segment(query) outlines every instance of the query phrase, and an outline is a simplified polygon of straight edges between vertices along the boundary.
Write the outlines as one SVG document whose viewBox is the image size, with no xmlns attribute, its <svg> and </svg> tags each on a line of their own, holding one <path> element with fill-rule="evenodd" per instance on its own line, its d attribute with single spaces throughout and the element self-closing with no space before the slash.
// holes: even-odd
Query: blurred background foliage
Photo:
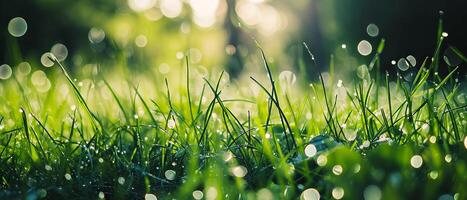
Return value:
<svg viewBox="0 0 467 200">
<path fill-rule="evenodd" d="M 341 75 L 356 71 L 357 67 L 370 61 L 371 57 L 365 54 L 373 54 L 380 40 L 384 38 L 386 42 L 382 64 L 383 70 L 393 71 L 391 62 L 412 55 L 420 64 L 426 56 L 432 55 L 436 44 L 438 20 L 443 19 L 444 31 L 448 34 L 446 46 L 453 45 L 462 52 L 466 52 L 467 46 L 465 39 L 467 32 L 464 20 L 467 15 L 459 9 L 467 6 L 464 0 L 441 1 L 437 0 L 394 1 L 346 0 L 298 0 L 290 1 L 268 0 L 85 0 L 76 1 L 56 0 L 18 0 L 16 1 L 1 1 L 0 6 L 0 61 L 14 67 L 26 60 L 32 67 L 41 67 L 41 57 L 45 52 L 53 51 L 52 47 L 57 44 L 54 53 L 65 54 L 64 62 L 76 73 L 82 69 L 86 71 L 104 71 L 122 67 L 136 71 L 156 70 L 164 74 L 169 73 L 171 68 L 180 67 L 183 56 L 189 54 L 191 63 L 204 69 L 215 67 L 223 67 L 233 77 L 239 77 L 243 71 L 256 72 L 259 68 L 256 41 L 263 47 L 273 63 L 279 68 L 294 71 L 305 70 L 309 79 L 317 79 L 316 71 L 327 69 L 331 60 L 330 55 L 334 55 L 335 68 Z M 22 17 L 27 23 L 26 33 L 20 37 L 13 37 L 8 30 L 9 24 L 14 17 Z M 307 42 L 316 58 L 317 67 L 309 67 L 311 62 L 303 47 L 302 42 Z M 364 40 L 363 47 L 359 50 L 358 45 Z M 447 72 L 447 66 L 440 69 Z M 466 72 L 462 67 L 459 72 Z"/>
</svg>

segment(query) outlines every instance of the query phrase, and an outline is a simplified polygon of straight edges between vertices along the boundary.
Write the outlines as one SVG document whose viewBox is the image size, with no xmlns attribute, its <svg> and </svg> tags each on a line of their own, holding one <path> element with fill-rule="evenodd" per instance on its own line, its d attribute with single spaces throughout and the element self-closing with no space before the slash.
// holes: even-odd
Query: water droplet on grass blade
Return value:
<svg viewBox="0 0 467 200">
<path fill-rule="evenodd" d="M 51 49 L 51 53 L 56 57 L 58 61 L 63 61 L 67 58 L 68 54 L 68 50 L 66 46 L 60 43 L 56 43 L 58 44 L 53 45 Z"/>
<path fill-rule="evenodd" d="M 442 34 L 442 38 L 443 36 L 444 38 L 448 37 L 448 33 L 446 32 L 442 32 L 441 36 Z"/>
<path fill-rule="evenodd" d="M 416 58 L 414 56 L 410 55 L 406 57 L 407 60 L 412 67 L 416 66 Z"/>
<path fill-rule="evenodd" d="M 12 70 L 10 66 L 6 64 L 2 64 L 4 65 L 0 65 L 0 79 L 1 79 L 5 80 L 10 78 L 12 74 Z"/>
<path fill-rule="evenodd" d="M 343 86 L 343 81 L 342 80 L 338 80 L 337 87 L 339 88 Z"/>
<path fill-rule="evenodd" d="M 429 142 L 434 144 L 435 142 L 436 144 L 436 140 L 437 140 L 435 136 L 430 136 L 429 138 Z"/>
<path fill-rule="evenodd" d="M 353 129 L 349 128 L 347 128 L 343 130 L 345 138 L 349 141 L 353 141 L 355 140 L 357 135 L 357 131 Z"/>
<path fill-rule="evenodd" d="M 233 157 L 234 156 L 232 152 L 230 151 L 228 151 L 224 153 L 224 161 L 226 162 L 230 161 Z"/>
<path fill-rule="evenodd" d="M 175 120 L 171 119 L 169 119 L 167 123 L 167 127 L 170 129 L 176 128 L 175 127 L 176 123 Z"/>
<path fill-rule="evenodd" d="M 29 63 L 27 62 L 20 62 L 22 63 L 18 64 L 18 69 L 17 69 L 20 74 L 23 75 L 28 75 L 31 71 L 31 67 Z"/>
<path fill-rule="evenodd" d="M 47 52 L 42 55 L 40 60 L 42 65 L 46 67 L 52 67 L 54 64 L 53 60 L 51 59 L 55 57 L 54 56 L 52 53 L 48 52 Z"/>
<path fill-rule="evenodd" d="M 404 58 L 400 58 L 397 63 L 397 67 L 402 71 L 404 71 L 408 70 L 410 66 L 408 61 L 406 61 L 408 60 Z"/>
<path fill-rule="evenodd" d="M 164 174 L 167 180 L 174 180 L 176 176 L 176 172 L 173 170 L 166 170 Z"/>
<path fill-rule="evenodd" d="M 146 46 L 148 42 L 148 40 L 146 36 L 144 35 L 139 35 L 135 38 L 135 42 L 136 46 L 142 48 Z"/>
<path fill-rule="evenodd" d="M 333 165 L 332 172 L 336 175 L 341 175 L 343 171 L 343 167 L 340 165 L 335 165 L 334 167 Z"/>
<path fill-rule="evenodd" d="M 379 32 L 379 30 L 378 26 L 372 23 L 368 25 L 366 29 L 368 35 L 372 37 L 374 37 L 378 36 Z"/>
<path fill-rule="evenodd" d="M 363 40 L 359 42 L 357 48 L 358 52 L 362 55 L 365 56 L 369 55 L 372 51 L 372 46 L 368 41 L 364 40 Z"/>
<path fill-rule="evenodd" d="M 202 199 L 204 195 L 202 191 L 198 190 L 196 190 L 192 192 L 192 195 L 194 199 L 198 200 Z"/>
<path fill-rule="evenodd" d="M 118 182 L 121 186 L 122 185 L 125 183 L 125 178 L 123 177 L 118 177 Z"/>
<path fill-rule="evenodd" d="M 318 165 L 319 166 L 323 167 L 324 166 L 327 164 L 327 157 L 324 155 L 322 154 L 318 156 L 316 161 Z"/>
<path fill-rule="evenodd" d="M 153 194 L 145 194 L 145 200 L 157 200 L 157 197 Z"/>
<path fill-rule="evenodd" d="M 318 200 L 320 199 L 320 195 L 319 191 L 313 188 L 310 188 L 305 190 L 301 193 L 300 198 L 302 200 Z"/>
<path fill-rule="evenodd" d="M 428 176 L 432 179 L 434 180 L 437 179 L 438 175 L 438 172 L 436 171 L 432 171 L 430 172 L 429 172 Z"/>
<path fill-rule="evenodd" d="M 242 166 L 234 166 L 236 167 L 232 167 L 231 170 L 232 175 L 235 175 L 233 176 L 241 178 L 243 177 L 248 173 L 248 169 L 247 171 L 246 167 Z"/>
<path fill-rule="evenodd" d="M 8 31 L 12 36 L 16 37 L 20 37 L 24 35 L 26 33 L 27 29 L 27 23 L 25 19 L 21 17 L 16 17 L 12 19 L 11 19 L 8 24 Z"/>
<path fill-rule="evenodd" d="M 414 168 L 420 168 L 422 166 L 423 162 L 423 158 L 419 155 L 415 155 L 411 157 L 410 162 L 411 166 Z"/>
<path fill-rule="evenodd" d="M 355 164 L 353 170 L 354 173 L 359 173 L 361 168 L 360 164 Z"/>
<path fill-rule="evenodd" d="M 448 154 L 444 157 L 444 158 L 447 163 L 450 163 L 452 160 L 452 155 Z"/>
<path fill-rule="evenodd" d="M 72 178 L 70 174 L 68 173 L 67 172 L 64 176 L 66 180 L 71 180 Z"/>
<path fill-rule="evenodd" d="M 98 195 L 99 200 L 100 199 L 104 199 L 105 198 L 105 194 L 103 192 L 99 192 Z"/>
<path fill-rule="evenodd" d="M 316 155 L 317 151 L 316 147 L 314 147 L 316 146 L 312 144 L 308 144 L 305 148 L 304 151 L 306 156 L 308 157 L 312 157 Z"/>
<path fill-rule="evenodd" d="M 95 44 L 99 43 L 103 41 L 105 37 L 105 33 L 103 29 L 92 27 L 88 33 L 88 39 L 91 43 Z"/>
<path fill-rule="evenodd" d="M 333 187 L 332 194 L 333 198 L 339 200 L 337 199 L 342 199 L 344 195 L 344 189 L 341 187 L 335 187 L 334 189 Z"/>
</svg>

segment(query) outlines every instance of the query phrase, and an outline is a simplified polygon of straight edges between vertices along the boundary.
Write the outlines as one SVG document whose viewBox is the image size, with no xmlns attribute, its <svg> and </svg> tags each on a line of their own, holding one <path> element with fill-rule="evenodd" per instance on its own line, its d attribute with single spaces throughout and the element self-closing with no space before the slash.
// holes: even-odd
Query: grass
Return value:
<svg viewBox="0 0 467 200">
<path fill-rule="evenodd" d="M 183 75 L 176 81 L 145 76 L 132 79 L 122 74 L 112 77 L 101 75 L 79 81 L 73 79 L 64 66 L 54 58 L 52 86 L 47 93 L 38 92 L 28 80 L 29 76 L 14 75 L 12 79 L 1 82 L 0 111 L 0 199 L 15 199 L 67 198 L 76 199 L 123 199 L 136 198 L 181 199 L 311 199 L 318 196 L 324 199 L 397 199 L 414 198 L 425 199 L 444 198 L 465 199 L 467 180 L 466 149 L 466 99 L 464 83 L 456 81 L 458 67 L 451 69 L 449 74 L 442 76 L 438 72 L 443 37 L 439 37 L 438 45 L 432 58 L 427 58 L 417 67 L 411 66 L 413 74 L 398 70 L 396 74 L 380 74 L 380 60 L 385 44 L 382 40 L 367 70 L 352 82 L 336 84 L 337 76 L 332 65 L 327 77 L 319 74 L 320 82 L 301 87 L 282 80 L 276 83 L 277 69 L 268 62 L 264 52 L 260 47 L 265 75 L 251 76 L 248 84 L 229 81 L 225 72 L 203 76 L 193 71 L 186 56 Z M 466 59 L 459 50 L 454 49 L 465 65 Z M 314 61 L 312 52 L 305 43 L 304 47 Z"/>
</svg>

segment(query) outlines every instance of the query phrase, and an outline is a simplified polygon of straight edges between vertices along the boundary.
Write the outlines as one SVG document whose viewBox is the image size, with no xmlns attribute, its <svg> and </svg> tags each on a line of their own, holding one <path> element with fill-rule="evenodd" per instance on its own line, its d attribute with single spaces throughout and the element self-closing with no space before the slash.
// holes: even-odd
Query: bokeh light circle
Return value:
<svg viewBox="0 0 467 200">
<path fill-rule="evenodd" d="M 20 37 L 24 35 L 27 31 L 27 23 L 25 19 L 21 17 L 16 17 L 12 19 L 11 19 L 8 24 L 8 31 L 12 36 L 16 37 Z"/>
</svg>

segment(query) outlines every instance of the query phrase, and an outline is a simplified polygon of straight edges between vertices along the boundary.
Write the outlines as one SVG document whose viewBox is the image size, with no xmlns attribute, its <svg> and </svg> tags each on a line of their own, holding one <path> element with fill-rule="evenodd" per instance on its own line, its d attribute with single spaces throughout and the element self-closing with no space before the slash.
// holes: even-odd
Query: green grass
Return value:
<svg viewBox="0 0 467 200">
<path fill-rule="evenodd" d="M 85 77 L 80 81 L 75 80 L 59 61 L 50 69 L 52 86 L 46 93 L 38 92 L 27 76 L 14 75 L 10 80 L 1 82 L 0 111 L 0 199 L 70 198 L 75 199 L 117 199 L 142 198 L 147 194 L 155 194 L 158 199 L 189 199 L 201 194 L 206 199 L 307 199 L 317 191 L 323 199 L 340 198 L 351 199 L 398 199 L 409 198 L 426 199 L 447 198 L 465 199 L 467 180 L 466 149 L 466 98 L 464 82 L 454 81 L 458 68 L 452 68 L 449 74 L 442 76 L 438 74 L 442 38 L 432 58 L 428 58 L 416 67 L 413 76 L 403 78 L 404 72 L 380 74 L 380 60 L 385 44 L 382 40 L 370 64 L 372 69 L 353 81 L 337 85 L 338 76 L 332 65 L 326 79 L 321 73 L 319 83 L 289 85 L 277 80 L 277 68 L 269 63 L 264 52 L 260 49 L 264 70 L 263 75 L 252 75 L 248 81 L 229 81 L 225 73 L 210 72 L 206 77 L 195 73 L 187 57 L 178 79 L 161 78 L 160 74 L 138 76 L 133 78 L 122 73 Z M 460 51 L 455 50 L 465 65 L 465 58 Z M 305 47 L 314 61 L 312 53 L 305 43 Z"/>
</svg>

